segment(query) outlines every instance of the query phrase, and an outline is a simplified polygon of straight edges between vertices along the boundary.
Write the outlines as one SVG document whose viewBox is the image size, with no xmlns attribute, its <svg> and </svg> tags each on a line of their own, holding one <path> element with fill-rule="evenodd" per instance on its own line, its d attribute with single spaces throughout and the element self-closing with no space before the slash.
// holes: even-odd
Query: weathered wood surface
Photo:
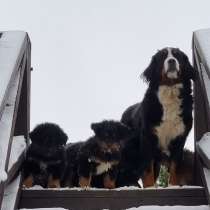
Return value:
<svg viewBox="0 0 210 210">
<path fill-rule="evenodd" d="M 207 177 L 208 170 L 203 167 L 207 166 L 210 167 L 210 163 L 207 156 L 201 149 L 196 142 L 199 142 L 202 137 L 205 133 L 210 131 L 210 29 L 206 29 L 204 30 L 200 30 L 193 33 L 193 59 L 194 67 L 198 72 L 198 78 L 194 85 L 194 97 L 195 107 L 194 105 L 195 111 L 194 117 L 195 131 L 195 152 L 196 164 L 195 171 L 197 183 L 203 185 L 205 189 L 206 196 L 210 205 L 210 190 L 209 185 L 210 181 L 210 177 Z"/>
<path fill-rule="evenodd" d="M 197 205 L 203 205 L 207 204 L 207 202 L 203 188 L 181 188 L 179 189 L 162 189 L 158 190 L 154 189 L 138 190 L 98 190 L 94 191 L 90 190 L 89 191 L 85 190 L 80 191 L 74 190 L 22 190 L 21 198 L 19 208 L 40 208 L 61 207 L 73 210 L 83 210 L 114 209 L 124 209 L 132 207 L 137 207 L 143 205 L 184 205 L 188 206 Z"/>
<path fill-rule="evenodd" d="M 0 43 L 0 67 L 1 71 L 0 88 L 0 117 L 1 119 L 2 111 L 6 103 L 6 101 L 8 97 L 8 93 L 10 85 L 10 84 L 14 79 L 16 75 L 18 70 L 26 47 L 27 41 L 27 35 L 25 32 L 17 31 L 13 32 L 9 31 L 11 32 L 1 32 Z"/>
<path fill-rule="evenodd" d="M 13 163 L 12 167 L 9 167 L 9 163 L 12 144 L 14 133 L 18 133 L 20 135 L 24 135 L 28 142 L 29 124 L 30 114 L 29 116 L 30 96 L 29 92 L 30 90 L 30 53 L 31 47 L 29 38 L 26 32 L 16 31 L 8 32 L 0 32 L 0 70 L 1 68 L 0 77 L 0 144 L 0 148 L 1 152 L 0 157 L 0 167 L 1 171 L 7 172 L 7 180 L 0 183 L 0 208 L 4 192 L 4 190 L 10 181 L 13 179 L 19 168 L 23 159 L 23 155 L 20 155 L 16 162 Z"/>
<path fill-rule="evenodd" d="M 6 188 L 4 192 L 3 202 L 2 203 L 2 208 L 0 209 L 5 210 L 10 210 L 17 209 L 18 204 L 19 200 L 20 192 L 20 187 L 19 189 L 21 178 L 19 174 L 16 179 L 11 182 Z"/>
</svg>

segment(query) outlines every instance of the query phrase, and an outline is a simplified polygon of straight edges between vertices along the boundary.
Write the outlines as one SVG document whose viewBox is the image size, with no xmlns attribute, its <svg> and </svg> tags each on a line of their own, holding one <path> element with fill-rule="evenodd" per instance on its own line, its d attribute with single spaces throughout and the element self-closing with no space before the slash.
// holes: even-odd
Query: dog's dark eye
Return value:
<svg viewBox="0 0 210 210">
<path fill-rule="evenodd" d="M 178 55 L 179 54 L 179 50 L 177 49 L 173 49 L 172 52 L 174 55 Z"/>
</svg>

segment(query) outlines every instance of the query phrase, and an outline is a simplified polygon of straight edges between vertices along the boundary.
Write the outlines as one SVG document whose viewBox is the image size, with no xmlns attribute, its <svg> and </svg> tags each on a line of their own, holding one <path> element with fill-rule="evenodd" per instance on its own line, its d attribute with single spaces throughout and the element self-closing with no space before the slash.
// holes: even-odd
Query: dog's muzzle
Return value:
<svg viewBox="0 0 210 210">
<path fill-rule="evenodd" d="M 168 78 L 173 79 L 177 79 L 178 77 L 179 69 L 179 65 L 176 59 L 172 58 L 168 58 L 170 59 L 167 59 L 164 65 L 165 69 L 165 72 Z"/>
</svg>

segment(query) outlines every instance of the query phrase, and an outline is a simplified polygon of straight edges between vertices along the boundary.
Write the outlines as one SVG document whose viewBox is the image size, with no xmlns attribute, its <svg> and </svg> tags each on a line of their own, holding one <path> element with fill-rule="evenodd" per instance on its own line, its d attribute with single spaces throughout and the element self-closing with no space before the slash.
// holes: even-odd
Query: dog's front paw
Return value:
<svg viewBox="0 0 210 210">
<path fill-rule="evenodd" d="M 23 184 L 23 187 L 29 188 L 33 186 L 33 184 L 34 180 L 32 175 L 31 175 L 26 178 L 24 180 L 22 186 Z"/>
<path fill-rule="evenodd" d="M 83 188 L 91 187 L 91 177 L 81 177 L 83 176 L 79 177 L 79 186 Z"/>
<path fill-rule="evenodd" d="M 60 179 L 56 178 L 53 178 L 51 175 L 49 178 L 47 187 L 50 188 L 60 188 Z"/>
<path fill-rule="evenodd" d="M 115 180 L 111 179 L 112 178 L 108 175 L 105 175 L 103 182 L 104 183 L 104 187 L 109 189 L 113 189 L 116 188 Z"/>
</svg>

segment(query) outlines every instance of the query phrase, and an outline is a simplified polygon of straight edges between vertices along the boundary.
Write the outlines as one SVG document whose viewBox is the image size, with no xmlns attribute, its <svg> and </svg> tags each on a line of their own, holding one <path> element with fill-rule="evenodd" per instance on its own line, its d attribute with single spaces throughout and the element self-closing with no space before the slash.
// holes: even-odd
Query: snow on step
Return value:
<svg viewBox="0 0 210 210">
<path fill-rule="evenodd" d="M 16 198 L 19 190 L 20 178 L 20 174 L 14 181 L 7 186 L 4 192 L 4 195 L 2 205 L 2 210 L 11 210 L 15 208 L 16 202 Z"/>
<path fill-rule="evenodd" d="M 0 108 L 5 97 L 5 94 L 9 84 L 15 68 L 18 63 L 20 58 L 20 54 L 24 52 L 22 52 L 23 46 L 23 44 L 26 38 L 26 34 L 25 32 L 17 31 L 12 31 L 8 32 L 1 32 L 3 33 L 0 39 L 0 67 L 1 71 L 0 86 Z"/>
<path fill-rule="evenodd" d="M 22 210 L 65 210 L 67 209 L 59 208 L 41 208 L 37 209 L 19 209 Z"/>
<path fill-rule="evenodd" d="M 8 106 L 5 106 L 3 112 L 2 116 L 0 120 L 0 131 L 1 129 L 0 136 L 0 182 L 3 181 L 5 181 L 6 176 L 5 167 L 7 157 L 7 153 L 10 137 L 12 126 L 13 117 L 15 106 L 16 97 L 19 83 L 20 72 L 18 75 L 15 80 L 11 85 L 9 95 L 9 97 L 7 101 Z"/>
<path fill-rule="evenodd" d="M 206 132 L 208 133 L 205 133 L 201 139 L 197 144 L 197 145 L 199 148 L 200 149 L 201 149 L 206 158 L 210 161 L 210 132 Z"/>
<path fill-rule="evenodd" d="M 24 136 L 14 136 L 13 138 L 11 151 L 9 163 L 8 170 L 9 171 L 12 167 L 18 160 L 21 155 L 25 149 L 26 148 L 26 144 Z"/>
<path fill-rule="evenodd" d="M 201 206 L 143 206 L 135 208 L 136 207 L 132 208 L 126 209 L 129 210 L 210 210 L 210 207 L 205 205 Z"/>
<path fill-rule="evenodd" d="M 199 52 L 202 56 L 206 62 L 207 63 L 205 63 L 209 70 L 210 68 L 210 29 L 204 29 L 200 30 L 194 32 L 194 37 L 196 42 L 196 46 L 198 47 Z"/>
</svg>

